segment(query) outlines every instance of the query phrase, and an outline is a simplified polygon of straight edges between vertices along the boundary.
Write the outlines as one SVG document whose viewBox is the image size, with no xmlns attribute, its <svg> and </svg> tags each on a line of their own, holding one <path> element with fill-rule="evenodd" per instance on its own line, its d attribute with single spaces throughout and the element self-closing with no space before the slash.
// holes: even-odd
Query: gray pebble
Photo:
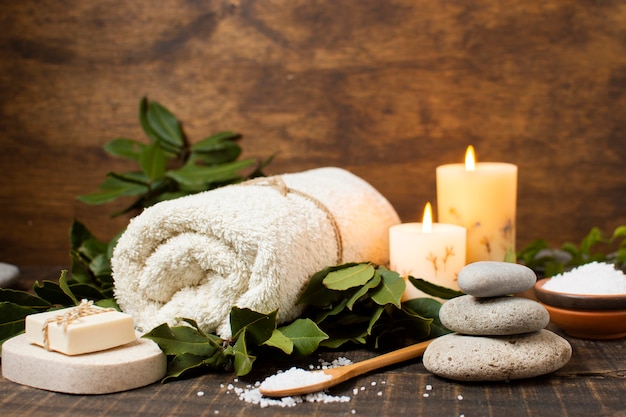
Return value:
<svg viewBox="0 0 626 417">
<path fill-rule="evenodd" d="M 465 293 L 473 295 L 477 297 L 494 297 L 523 292 L 533 287 L 536 282 L 537 278 L 534 272 L 529 268 L 523 265 L 508 262 L 486 261 L 479 261 L 467 265 L 458 273 L 458 285 Z"/>
<path fill-rule="evenodd" d="M 533 377 L 553 372 L 561 368 L 570 360 L 572 353 L 571 345 L 563 338 L 550 331 L 544 329 L 537 332 L 511 336 L 485 337 L 462 335 L 455 333 L 442 336 L 434 340 L 428 347 L 423 356 L 423 362 L 426 369 L 436 375 L 453 380 L 466 381 L 501 381 Z"/>
<path fill-rule="evenodd" d="M 9 287 L 13 285 L 18 282 L 19 276 L 19 270 L 17 266 L 5 263 L 0 263 L 0 288 L 5 288 Z"/>
<path fill-rule="evenodd" d="M 528 298 L 506 296 L 486 298 L 478 298 L 470 295 L 466 295 L 446 301 L 440 309 L 439 316 L 443 325 L 456 332 L 471 335 L 510 335 L 537 331 L 544 328 L 550 320 L 549 312 L 539 303 Z"/>
</svg>

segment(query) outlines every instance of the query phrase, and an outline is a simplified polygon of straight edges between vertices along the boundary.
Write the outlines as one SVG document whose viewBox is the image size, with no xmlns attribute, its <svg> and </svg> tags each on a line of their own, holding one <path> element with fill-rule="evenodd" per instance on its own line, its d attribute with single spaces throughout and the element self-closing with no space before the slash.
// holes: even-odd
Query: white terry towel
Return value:
<svg viewBox="0 0 626 417">
<path fill-rule="evenodd" d="M 278 309 L 279 323 L 295 319 L 302 311 L 295 304 L 309 277 L 325 267 L 346 262 L 372 262 L 385 265 L 388 260 L 388 228 L 399 222 L 398 215 L 388 201 L 366 181 L 340 168 L 328 167 L 302 172 L 258 179 L 156 204 L 133 219 L 115 247 L 112 263 L 116 299 L 122 309 L 133 316 L 139 330 L 147 331 L 163 323 L 176 324 L 176 318 L 193 318 L 205 332 L 215 332 L 223 338 L 230 337 L 229 313 L 233 306 L 268 313 Z"/>
</svg>

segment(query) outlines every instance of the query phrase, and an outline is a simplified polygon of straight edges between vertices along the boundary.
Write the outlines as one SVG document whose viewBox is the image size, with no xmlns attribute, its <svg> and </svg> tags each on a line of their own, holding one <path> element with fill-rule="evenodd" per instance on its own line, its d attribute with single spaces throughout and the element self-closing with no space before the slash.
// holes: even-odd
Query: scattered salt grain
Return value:
<svg viewBox="0 0 626 417">
<path fill-rule="evenodd" d="M 611 264 L 599 262 L 592 262 L 575 268 L 570 271 L 555 275 L 544 284 L 545 289 L 558 292 L 563 292 L 575 294 L 626 294 L 626 276 L 622 271 L 618 270 Z"/>
<path fill-rule="evenodd" d="M 429 393 L 423 393 L 423 397 L 427 398 L 428 396 L 429 398 Z"/>
<path fill-rule="evenodd" d="M 458 395 L 457 398 L 459 400 L 463 400 L 464 397 L 462 395 Z"/>
<path fill-rule="evenodd" d="M 427 384 L 425 388 L 429 391 L 432 390 L 432 385 L 428 384 Z"/>
<path fill-rule="evenodd" d="M 356 414 L 356 410 L 355 409 L 351 409 L 350 413 L 352 414 Z"/>
<path fill-rule="evenodd" d="M 378 391 L 377 394 L 377 396 L 382 396 L 383 394 L 383 392 L 382 391 Z"/>
<path fill-rule="evenodd" d="M 198 391 L 197 394 L 197 396 L 204 396 L 205 393 L 202 391 Z"/>
<path fill-rule="evenodd" d="M 371 384 L 371 386 L 376 386 L 377 385 L 376 381 L 372 381 Z"/>
</svg>

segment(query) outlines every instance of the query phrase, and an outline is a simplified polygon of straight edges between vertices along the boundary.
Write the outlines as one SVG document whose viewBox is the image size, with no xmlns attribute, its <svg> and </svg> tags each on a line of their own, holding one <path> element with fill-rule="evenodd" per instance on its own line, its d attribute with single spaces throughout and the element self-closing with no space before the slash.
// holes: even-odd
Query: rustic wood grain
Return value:
<svg viewBox="0 0 626 417">
<path fill-rule="evenodd" d="M 74 196 L 95 190 L 108 171 L 132 168 L 104 154 L 101 145 L 118 136 L 143 138 L 137 119 L 137 103 L 144 94 L 162 103 L 181 118 L 192 142 L 223 129 L 242 133 L 245 156 L 261 158 L 279 152 L 267 173 L 295 171 L 326 165 L 341 165 L 366 179 L 387 196 L 405 221 L 417 220 L 426 201 L 435 202 L 435 166 L 461 161 L 467 144 L 475 145 L 479 160 L 514 162 L 520 169 L 517 227 L 518 247 L 542 236 L 554 244 L 580 240 L 593 225 L 608 231 L 626 222 L 626 141 L 626 5 L 621 1 L 493 2 L 488 0 L 447 2 L 397 0 L 387 1 L 182 1 L 124 2 L 119 0 L 63 2 L 26 0 L 0 3 L 0 168 L 0 261 L 22 264 L 64 264 L 69 262 L 67 233 L 73 217 L 83 221 L 98 235 L 108 239 L 124 226 L 128 219 L 108 219 L 117 206 L 90 207 L 76 201 Z"/>
</svg>

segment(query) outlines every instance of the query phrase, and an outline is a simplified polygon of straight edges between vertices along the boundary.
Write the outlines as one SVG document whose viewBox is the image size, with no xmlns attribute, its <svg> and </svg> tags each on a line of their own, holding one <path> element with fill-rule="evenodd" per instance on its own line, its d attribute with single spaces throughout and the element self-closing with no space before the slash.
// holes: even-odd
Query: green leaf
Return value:
<svg viewBox="0 0 626 417">
<path fill-rule="evenodd" d="M 104 248 L 105 252 L 96 255 L 89 264 L 91 271 L 97 276 L 110 276 L 112 272 L 110 260 L 106 252 L 107 248 Z"/>
<path fill-rule="evenodd" d="M 410 276 L 408 278 L 411 284 L 415 286 L 416 288 L 429 295 L 443 299 L 449 299 L 464 295 L 463 292 L 440 286 L 432 283 L 423 279 Z"/>
<path fill-rule="evenodd" d="M 275 329 L 270 338 L 262 344 L 273 347 L 279 349 L 288 355 L 292 353 L 294 349 L 294 343 L 287 337 L 278 329 Z"/>
<path fill-rule="evenodd" d="M 112 291 L 106 292 L 106 290 L 93 284 L 85 283 L 78 283 L 74 284 L 69 284 L 68 286 L 70 291 L 74 296 L 76 300 L 80 300 L 85 299 L 94 301 L 109 298 L 113 296 Z"/>
<path fill-rule="evenodd" d="M 242 178 L 238 172 L 254 164 L 255 160 L 250 159 L 214 166 L 199 166 L 189 163 L 179 169 L 167 171 L 166 176 L 182 184 L 200 189 L 212 184 L 235 181 Z"/>
<path fill-rule="evenodd" d="M 347 300 L 346 307 L 351 310 L 359 299 L 367 294 L 368 291 L 372 289 L 377 287 L 380 283 L 382 279 L 381 275 L 377 270 L 371 279 L 360 288 Z"/>
<path fill-rule="evenodd" d="M 186 318 L 178 318 L 180 319 L 176 319 L 188 324 L 193 328 L 201 335 L 212 340 L 218 344 L 219 344 L 221 339 L 220 339 L 214 335 L 206 334 L 200 327 L 194 319 Z"/>
<path fill-rule="evenodd" d="M 298 319 L 288 325 L 280 328 L 280 331 L 293 342 L 294 349 L 300 356 L 307 356 L 313 353 L 318 348 L 321 341 L 328 339 L 328 335 L 323 331 L 310 319 Z"/>
<path fill-rule="evenodd" d="M 142 337 L 152 340 L 158 345 L 165 354 L 170 355 L 192 354 L 199 356 L 210 356 L 214 354 L 219 347 L 214 339 L 212 339 L 202 334 L 196 329 L 192 327 L 184 325 L 171 327 L 166 324 L 162 324 L 144 335 Z"/>
<path fill-rule="evenodd" d="M 57 282 L 47 280 L 43 280 L 41 284 L 39 282 L 35 282 L 33 288 L 34 292 L 40 297 L 45 300 L 54 305 L 69 306 L 75 305 L 72 299 L 64 293 Z"/>
<path fill-rule="evenodd" d="M 90 273 L 88 262 L 90 261 L 75 250 L 70 251 L 71 261 L 71 276 L 74 281 L 86 283 L 91 282 L 92 277 Z"/>
<path fill-rule="evenodd" d="M 196 143 L 191 146 L 191 150 L 199 152 L 207 152 L 220 151 L 227 147 L 233 145 L 238 146 L 232 141 L 241 137 L 241 135 L 228 131 L 223 131 L 206 138 Z"/>
<path fill-rule="evenodd" d="M 62 270 L 61 275 L 59 279 L 59 287 L 63 293 L 71 299 L 74 304 L 74 305 L 78 305 L 79 301 L 70 288 L 66 278 L 67 272 L 67 270 Z"/>
<path fill-rule="evenodd" d="M 113 308 L 119 311 L 121 311 L 121 309 L 117 302 L 114 298 L 107 298 L 105 299 L 101 299 L 94 302 L 94 304 L 100 307 L 107 308 Z"/>
<path fill-rule="evenodd" d="M 148 105 L 146 116 L 147 121 L 151 129 L 151 132 L 155 134 L 158 140 L 177 148 L 181 148 L 184 144 L 184 137 L 179 122 L 173 114 L 167 109 L 155 101 L 151 101 Z"/>
<path fill-rule="evenodd" d="M 618 226 L 614 231 L 611 237 L 611 239 L 612 241 L 620 237 L 626 237 L 626 225 L 621 225 L 623 226 Z"/>
<path fill-rule="evenodd" d="M 343 312 L 343 311 L 347 306 L 349 300 L 345 298 L 341 298 L 338 302 L 331 306 L 331 308 L 322 309 L 319 313 L 315 315 L 315 322 L 319 324 L 328 318 L 328 317 L 335 316 Z"/>
<path fill-rule="evenodd" d="M 152 181 L 162 178 L 165 174 L 167 161 L 164 151 L 156 144 L 152 144 L 145 147 L 141 152 L 139 161 L 142 169 L 146 176 Z"/>
<path fill-rule="evenodd" d="M 166 376 L 160 381 L 163 383 L 170 382 L 168 381 L 180 378 L 193 371 L 203 367 L 205 359 L 205 357 L 188 353 L 181 353 L 183 354 L 176 355 L 168 364 Z"/>
<path fill-rule="evenodd" d="M 9 302 L 19 306 L 36 310 L 43 310 L 48 309 L 51 305 L 49 302 L 37 296 L 24 291 L 4 288 L 0 288 L 0 302 Z M 0 315 L 3 320 L 5 315 Z"/>
<path fill-rule="evenodd" d="M 139 161 L 139 157 L 140 153 L 145 146 L 145 145 L 136 141 L 132 139 L 124 138 L 117 138 L 105 144 L 103 148 L 106 152 L 113 156 Z"/>
<path fill-rule="evenodd" d="M 325 329 L 325 331 L 328 335 L 328 339 L 324 340 L 320 342 L 320 347 L 335 349 L 340 347 L 347 343 L 364 344 L 367 342 L 368 333 L 367 328 L 368 318 L 361 317 L 356 325 L 344 326 L 339 325 L 329 329 Z"/>
<path fill-rule="evenodd" d="M 400 301 L 406 286 L 404 279 L 397 273 L 380 266 L 378 269 L 382 278 L 382 282 L 374 291 L 372 295 L 372 300 L 378 304 L 383 306 L 387 304 L 392 304 L 399 308 L 401 307 Z"/>
<path fill-rule="evenodd" d="M 222 132 L 209 137 L 191 146 L 191 154 L 190 158 L 195 162 L 200 161 L 204 164 L 209 165 L 221 164 L 234 161 L 239 157 L 242 151 L 241 147 L 232 140 L 239 138 L 240 136 L 231 132 Z"/>
<path fill-rule="evenodd" d="M 144 132 L 153 142 L 157 142 L 159 139 L 157 132 L 153 129 L 148 120 L 148 116 L 149 102 L 147 97 L 143 97 L 140 101 L 139 110 L 139 117 L 140 123 Z"/>
<path fill-rule="evenodd" d="M 232 307 L 230 314 L 230 319 L 231 331 L 234 338 L 238 337 L 240 333 L 246 331 L 250 342 L 256 345 L 260 345 L 271 337 L 273 332 L 276 327 L 276 318 L 277 310 L 268 314 L 262 314 L 247 308 Z"/>
<path fill-rule="evenodd" d="M 143 173 L 140 175 L 133 173 L 120 174 L 114 173 L 109 173 L 107 178 L 100 186 L 99 190 L 93 193 L 77 196 L 78 200 L 87 204 L 94 205 L 103 204 L 114 200 L 120 197 L 140 195 L 148 191 L 149 186 Z"/>
<path fill-rule="evenodd" d="M 35 309 L 30 307 L 22 306 L 8 301 L 4 301 L 0 303 L 0 344 L 12 337 L 16 336 L 24 331 L 24 324 L 26 316 L 39 312 Z"/>
<path fill-rule="evenodd" d="M 312 275 L 305 289 L 298 299 L 297 304 L 307 305 L 320 308 L 333 304 L 336 301 L 341 298 L 341 293 L 330 290 L 323 285 L 323 282 L 326 276 L 331 272 L 357 265 L 356 263 L 350 263 L 333 267 L 327 267 L 319 271 Z"/>
<path fill-rule="evenodd" d="M 237 339 L 234 346 L 232 348 L 232 354 L 234 355 L 234 359 L 233 364 L 237 375 L 240 376 L 246 375 L 252 370 L 253 364 L 256 359 L 256 357 L 248 353 L 247 346 L 246 337 L 246 333 L 245 328 Z"/>
<path fill-rule="evenodd" d="M 71 248 L 77 250 L 81 246 L 84 241 L 94 237 L 84 224 L 76 220 L 74 220 L 70 228 L 70 236 Z"/>
<path fill-rule="evenodd" d="M 106 181 L 100 186 L 103 188 L 118 188 L 119 184 L 130 185 L 134 184 L 144 191 L 148 189 L 150 185 L 150 181 L 143 171 L 133 171 L 124 173 L 108 172 Z M 136 195 L 129 192 L 129 193 L 125 195 Z"/>
<path fill-rule="evenodd" d="M 375 271 L 373 266 L 367 263 L 363 263 L 350 267 L 331 272 L 324 278 L 323 283 L 327 288 L 339 291 L 362 285 L 369 281 L 373 276 Z"/>
<path fill-rule="evenodd" d="M 429 337 L 437 337 L 452 332 L 441 323 L 439 316 L 439 311 L 441 307 L 441 303 L 431 298 L 415 298 L 417 299 L 408 300 L 403 303 L 403 312 L 414 318 L 405 325 L 416 337 L 423 336 L 426 331 Z"/>
<path fill-rule="evenodd" d="M 98 256 L 106 253 L 108 245 L 107 243 L 100 241 L 94 237 L 90 237 L 82 242 L 78 249 L 78 251 L 81 255 L 85 256 L 86 259 L 91 260 L 95 259 Z"/>
<path fill-rule="evenodd" d="M 373 329 L 376 324 L 380 318 L 385 309 L 384 305 L 378 305 L 377 307 L 372 314 L 369 323 L 367 330 L 367 335 L 372 335 L 373 333 Z"/>
</svg>

